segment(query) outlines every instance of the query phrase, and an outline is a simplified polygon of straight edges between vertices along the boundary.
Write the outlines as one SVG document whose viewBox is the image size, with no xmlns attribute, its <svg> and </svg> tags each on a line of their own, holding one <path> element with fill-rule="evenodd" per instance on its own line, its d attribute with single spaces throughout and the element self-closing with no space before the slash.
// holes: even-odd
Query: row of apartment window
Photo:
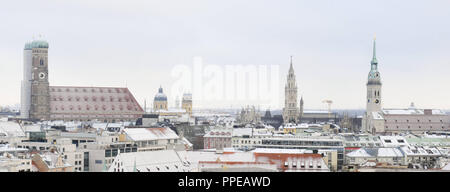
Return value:
<svg viewBox="0 0 450 192">
<path fill-rule="evenodd" d="M 407 128 L 410 129 L 411 127 L 412 126 L 408 125 Z M 386 129 L 389 129 L 389 126 L 385 126 Z M 445 129 L 445 126 L 441 126 L 442 129 Z M 418 126 L 419 129 L 423 127 L 422 126 Z M 433 126 L 430 126 L 430 129 L 433 129 Z M 399 126 L 396 126 L 397 129 L 399 129 Z"/>
<path fill-rule="evenodd" d="M 342 146 L 342 142 L 336 141 L 310 141 L 292 140 L 263 140 L 262 143 L 264 145 L 290 145 L 309 146 Z"/>
<path fill-rule="evenodd" d="M 118 148 L 114 149 L 106 149 L 105 152 L 105 157 L 116 157 L 118 154 L 119 149 L 120 151 L 120 153 L 126 153 L 133 152 L 137 152 L 137 148 L 135 147 L 131 148 L 124 148 L 116 149 Z"/>
<path fill-rule="evenodd" d="M 28 149 L 37 150 L 38 148 L 35 146 L 29 147 L 31 146 L 26 146 L 18 145 L 17 148 L 24 148 Z M 49 150 L 49 147 L 39 147 L 39 148 L 40 151 Z"/>
<path fill-rule="evenodd" d="M 408 123 L 411 121 L 407 119 L 405 122 Z M 427 121 L 431 123 L 433 121 L 430 119 Z M 444 120 L 440 119 L 440 123 L 443 123 L 443 121 Z M 396 122 L 394 123 L 398 123 L 398 120 L 392 120 Z M 420 122 L 420 119 L 417 119 L 417 122 Z M 385 122 L 388 122 L 387 118 L 386 120 L 385 118 Z M 389 121 L 391 121 L 390 119 Z M 411 122 L 413 122 L 412 120 Z"/>
<path fill-rule="evenodd" d="M 248 140 L 240 140 L 240 143 L 243 144 L 252 144 L 252 141 Z M 253 141 L 253 144 L 261 144 L 261 141 Z M 233 140 L 234 145 L 235 144 L 239 144 L 239 140 Z"/>
<path fill-rule="evenodd" d="M 345 146 L 348 147 L 364 147 L 368 146 L 369 147 L 373 147 L 375 146 L 379 147 L 382 145 L 379 143 L 366 143 L 368 144 L 364 143 L 346 143 Z"/>
<path fill-rule="evenodd" d="M 300 163 L 300 164 L 299 168 L 303 169 L 307 168 L 312 169 L 314 168 L 314 165 L 313 164 L 309 164 L 309 166 L 305 166 L 304 162 Z M 288 168 L 290 164 L 292 168 L 297 168 L 297 164 L 296 162 L 292 162 L 291 165 L 289 162 L 285 162 L 284 165 L 285 168 Z M 322 167 L 321 164 L 317 164 L 316 166 L 319 170 Z"/>
<path fill-rule="evenodd" d="M 219 138 L 215 137 L 217 138 L 209 138 L 206 140 L 215 141 L 222 141 L 226 142 L 231 141 L 231 138 Z"/>
</svg>

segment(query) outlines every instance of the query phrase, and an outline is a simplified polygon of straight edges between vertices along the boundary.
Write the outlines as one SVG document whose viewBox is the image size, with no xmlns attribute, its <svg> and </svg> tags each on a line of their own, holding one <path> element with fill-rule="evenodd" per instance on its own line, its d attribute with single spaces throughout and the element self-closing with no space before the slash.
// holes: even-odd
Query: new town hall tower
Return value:
<svg viewBox="0 0 450 192">
<path fill-rule="evenodd" d="M 283 110 L 283 122 L 286 123 L 298 123 L 299 119 L 299 109 L 297 103 L 297 90 L 298 90 L 293 67 L 292 61 L 292 57 L 291 55 L 290 67 L 287 78 L 287 82 L 285 88 L 285 106 Z"/>
</svg>

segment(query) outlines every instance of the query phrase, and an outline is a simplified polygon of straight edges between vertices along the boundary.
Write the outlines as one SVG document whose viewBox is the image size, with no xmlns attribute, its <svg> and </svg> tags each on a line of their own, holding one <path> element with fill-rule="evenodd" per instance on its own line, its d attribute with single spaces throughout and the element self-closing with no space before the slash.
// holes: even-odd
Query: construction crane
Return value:
<svg viewBox="0 0 450 192">
<path fill-rule="evenodd" d="M 322 103 L 326 103 L 328 106 L 328 117 L 330 121 L 331 118 L 331 104 L 334 102 L 331 100 L 323 100 Z"/>
</svg>

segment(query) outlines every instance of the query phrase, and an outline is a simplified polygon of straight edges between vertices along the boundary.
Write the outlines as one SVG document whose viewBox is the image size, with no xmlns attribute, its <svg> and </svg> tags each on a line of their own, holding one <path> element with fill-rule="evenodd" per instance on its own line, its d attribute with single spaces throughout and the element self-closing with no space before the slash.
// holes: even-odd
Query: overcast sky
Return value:
<svg viewBox="0 0 450 192">
<path fill-rule="evenodd" d="M 142 105 L 145 98 L 149 105 L 161 84 L 169 98 L 169 105 L 173 105 L 175 95 L 170 92 L 177 78 L 171 75 L 176 65 L 192 67 L 193 57 L 202 57 L 204 65 L 228 66 L 237 65 L 269 66 L 274 65 L 279 66 L 279 105 L 268 104 L 261 107 L 279 108 L 283 107 L 284 86 L 289 65 L 289 56 L 294 55 L 294 65 L 299 91 L 305 101 L 305 109 L 325 109 L 324 99 L 333 100 L 333 109 L 352 109 L 365 108 L 367 75 L 370 69 L 374 33 L 377 38 L 377 54 L 383 86 L 382 95 L 384 108 L 406 107 L 413 101 L 417 107 L 450 109 L 450 10 L 450 1 L 398 0 L 394 1 L 328 0 L 305 1 L 293 0 L 266 1 L 262 0 L 224 0 L 220 1 L 202 0 L 141 0 L 129 0 L 125 1 L 107 0 L 96 1 L 90 0 L 42 0 L 16 0 L 2 3 L 0 9 L 0 105 L 12 105 L 20 102 L 20 84 L 22 79 L 24 43 L 41 33 L 49 43 L 49 77 L 51 85 L 90 86 L 127 86 Z M 204 102 L 195 98 L 200 94 L 193 91 L 195 107 L 239 107 L 241 103 L 232 101 Z M 245 103 L 257 105 L 257 101 Z"/>
</svg>

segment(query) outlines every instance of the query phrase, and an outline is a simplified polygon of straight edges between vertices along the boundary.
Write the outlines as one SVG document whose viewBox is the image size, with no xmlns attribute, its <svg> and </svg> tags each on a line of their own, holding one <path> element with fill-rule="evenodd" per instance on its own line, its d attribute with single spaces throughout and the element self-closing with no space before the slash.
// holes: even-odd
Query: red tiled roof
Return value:
<svg viewBox="0 0 450 192">
<path fill-rule="evenodd" d="M 50 111 L 52 115 L 125 115 L 142 114 L 143 110 L 129 90 L 128 88 L 112 87 L 85 87 L 63 86 L 50 86 Z"/>
</svg>

